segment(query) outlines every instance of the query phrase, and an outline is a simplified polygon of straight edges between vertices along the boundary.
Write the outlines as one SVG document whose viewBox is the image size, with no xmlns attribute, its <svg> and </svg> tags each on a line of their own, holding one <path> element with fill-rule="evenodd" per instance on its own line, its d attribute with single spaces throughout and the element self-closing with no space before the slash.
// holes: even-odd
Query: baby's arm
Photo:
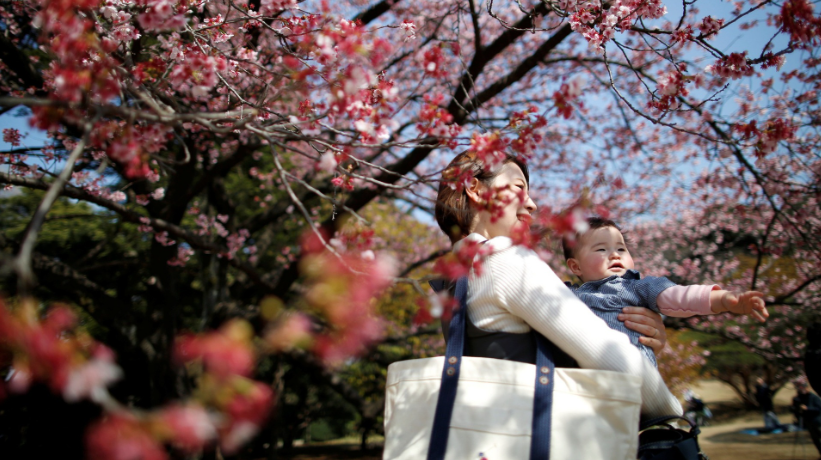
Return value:
<svg viewBox="0 0 821 460">
<path fill-rule="evenodd" d="M 660 313 L 667 316 L 683 318 L 699 315 L 708 315 L 713 314 L 711 307 L 711 292 L 720 288 L 716 285 L 700 285 L 680 286 L 676 285 L 668 288 L 663 291 L 657 296 L 656 300 Z"/>
<path fill-rule="evenodd" d="M 765 321 L 769 314 L 765 307 L 761 292 L 749 291 L 742 294 L 738 294 L 720 289 L 717 285 L 692 285 L 690 286 L 673 286 L 663 291 L 657 298 L 657 303 L 661 313 L 673 317 L 688 317 L 696 315 L 706 315 L 727 312 L 738 314 L 749 314 L 759 321 Z"/>
<path fill-rule="evenodd" d="M 757 291 L 747 291 L 742 293 L 720 290 L 715 290 L 710 293 L 710 300 L 711 312 L 715 314 L 719 313 L 728 312 L 736 314 L 744 314 L 751 315 L 760 322 L 764 322 L 769 315 L 763 298 L 764 294 Z"/>
</svg>

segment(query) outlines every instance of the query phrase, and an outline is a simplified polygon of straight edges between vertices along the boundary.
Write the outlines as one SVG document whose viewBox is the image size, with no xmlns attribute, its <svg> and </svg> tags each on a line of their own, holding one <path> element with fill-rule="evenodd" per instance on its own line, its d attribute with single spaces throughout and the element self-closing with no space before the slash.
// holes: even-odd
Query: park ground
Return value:
<svg viewBox="0 0 821 460">
<path fill-rule="evenodd" d="M 716 381 L 707 380 L 692 388 L 702 397 L 715 414 L 715 422 L 702 428 L 702 433 L 699 438 L 702 450 L 712 460 L 819 460 L 819 455 L 806 432 L 788 432 L 754 436 L 742 433 L 742 430 L 763 427 L 763 416 L 758 411 L 743 411 L 734 392 L 728 386 Z M 777 414 L 783 424 L 790 423 L 794 420 L 789 410 L 792 398 L 795 394 L 794 388 L 790 384 L 781 389 L 774 398 Z"/>
<path fill-rule="evenodd" d="M 742 433 L 743 430 L 763 427 L 762 415 L 756 411 L 744 410 L 738 399 L 729 387 L 715 380 L 704 380 L 692 388 L 714 412 L 714 418 L 708 426 L 702 427 L 702 433 L 699 438 L 702 451 L 712 460 L 815 460 L 820 459 L 806 432 L 788 432 L 755 436 Z M 289 460 L 381 460 L 381 445 L 375 441 L 368 450 L 363 451 L 357 446 L 346 444 L 329 443 L 322 445 L 301 446 L 282 458 Z M 788 409 L 795 392 L 792 386 L 788 385 L 780 390 L 775 397 L 776 412 L 784 424 L 792 422 L 792 416 Z"/>
</svg>

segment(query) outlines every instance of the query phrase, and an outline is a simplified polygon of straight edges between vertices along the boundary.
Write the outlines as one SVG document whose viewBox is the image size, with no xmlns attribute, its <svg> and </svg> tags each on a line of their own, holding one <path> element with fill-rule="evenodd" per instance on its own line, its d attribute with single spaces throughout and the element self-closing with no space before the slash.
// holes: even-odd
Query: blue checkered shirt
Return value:
<svg viewBox="0 0 821 460">
<path fill-rule="evenodd" d="M 627 334 L 631 342 L 642 351 L 653 364 L 657 366 L 655 356 L 651 348 L 639 342 L 640 333 L 626 328 L 623 322 L 619 321 L 617 317 L 625 306 L 637 306 L 646 307 L 654 311 L 659 312 L 656 300 L 660 293 L 676 284 L 664 277 L 650 277 L 642 278 L 637 270 L 627 270 L 623 276 L 614 275 L 604 279 L 585 283 L 579 286 L 566 283 L 571 289 L 594 313 L 605 321 L 610 328 Z"/>
</svg>

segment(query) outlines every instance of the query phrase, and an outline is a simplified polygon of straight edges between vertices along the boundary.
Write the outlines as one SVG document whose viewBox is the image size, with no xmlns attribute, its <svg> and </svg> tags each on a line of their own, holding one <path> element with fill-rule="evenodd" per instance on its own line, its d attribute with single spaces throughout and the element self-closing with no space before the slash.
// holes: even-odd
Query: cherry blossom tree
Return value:
<svg viewBox="0 0 821 460">
<path fill-rule="evenodd" d="M 532 195 L 541 206 L 531 235 L 517 235 L 517 242 L 535 247 L 559 270 L 561 263 L 543 237 L 574 231 L 584 213 L 607 214 L 634 230 L 644 274 L 668 274 L 683 282 L 711 282 L 766 291 L 775 315 L 766 329 L 715 317 L 687 324 L 740 341 L 759 353 L 793 362 L 801 355 L 803 318 L 814 315 L 819 286 L 818 50 L 821 19 L 808 0 L 722 2 L 714 14 L 701 12 L 717 2 L 642 0 L 382 1 L 244 0 L 1 0 L 0 13 L 0 106 L 6 117 L 22 109 L 32 128 L 49 133 L 44 145 L 28 145 L 26 129 L 4 126 L 1 181 L 7 188 L 38 191 L 36 206 L 26 208 L 24 228 L 0 238 L 13 308 L 4 310 L 0 330 L 18 332 L 0 342 L 14 371 L 4 392 L 16 394 L 41 384 L 67 400 L 88 400 L 102 407 L 101 418 L 88 428 L 86 450 L 92 458 L 121 458 L 124 449 L 137 449 L 150 459 L 219 449 L 232 456 L 263 428 L 281 385 L 280 355 L 295 359 L 357 405 L 370 403 L 335 377 L 335 368 L 379 342 L 404 336 L 374 314 L 372 298 L 397 281 L 429 299 L 422 313 L 444 310 L 413 270 L 448 249 L 437 229 L 415 242 L 375 238 L 365 207 L 378 203 L 429 213 L 440 175 L 455 152 L 470 149 L 491 167 L 508 151 L 526 158 L 533 173 Z M 66 199 L 87 204 L 84 213 L 107 219 L 106 232 L 82 256 L 39 246 L 39 237 L 55 223 L 49 210 Z M 481 248 L 446 257 L 433 268 L 441 275 L 458 276 Z M 34 298 L 71 302 L 83 316 L 58 307 L 44 316 Z M 447 171 L 453 188 L 464 185 L 464 171 Z M 115 243 L 119 231 L 135 241 L 130 251 Z M 503 205 L 490 194 L 490 212 Z"/>
</svg>

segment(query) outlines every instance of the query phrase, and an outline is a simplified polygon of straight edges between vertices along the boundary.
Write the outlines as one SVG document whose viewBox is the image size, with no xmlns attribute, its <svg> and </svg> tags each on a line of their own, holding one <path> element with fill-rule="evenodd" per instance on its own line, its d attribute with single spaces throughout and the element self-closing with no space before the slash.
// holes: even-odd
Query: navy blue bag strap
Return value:
<svg viewBox="0 0 821 460">
<path fill-rule="evenodd" d="M 460 278 L 457 282 L 454 296 L 459 302 L 459 307 L 454 309 L 449 326 L 449 331 L 444 364 L 431 437 L 427 460 L 444 460 L 449 434 L 449 427 L 455 401 L 461 362 L 464 348 L 464 341 L 467 287 L 467 278 Z"/>
<path fill-rule="evenodd" d="M 530 460 L 542 460 L 550 458 L 550 445 L 552 422 L 553 391 L 555 366 L 552 350 L 554 345 L 539 333 L 535 332 L 537 344 L 536 377 L 533 409 Z"/>
<path fill-rule="evenodd" d="M 459 301 L 459 307 L 453 311 L 449 327 L 449 339 L 446 346 L 445 363 L 443 369 L 427 460 L 444 460 L 447 447 L 450 422 L 456 397 L 460 368 L 464 350 L 467 307 L 467 277 L 457 280 L 454 297 Z M 550 460 L 550 437 L 554 367 L 552 349 L 553 345 L 537 332 L 537 355 L 530 460 Z"/>
</svg>

